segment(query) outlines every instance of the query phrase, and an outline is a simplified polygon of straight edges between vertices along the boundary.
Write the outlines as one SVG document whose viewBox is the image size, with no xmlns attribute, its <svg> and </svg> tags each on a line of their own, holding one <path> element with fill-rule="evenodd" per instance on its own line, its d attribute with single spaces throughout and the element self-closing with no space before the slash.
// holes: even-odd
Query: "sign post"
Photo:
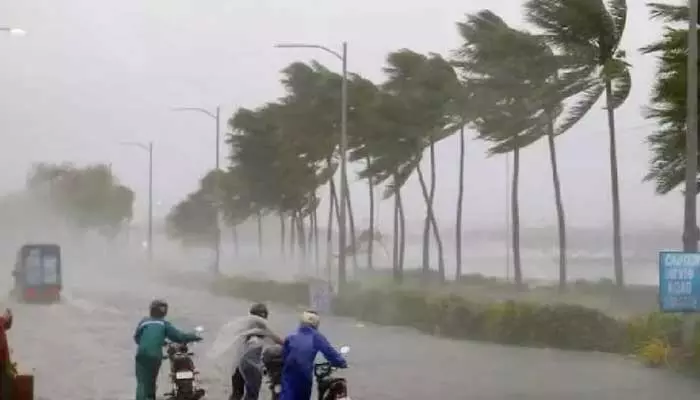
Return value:
<svg viewBox="0 0 700 400">
<path fill-rule="evenodd" d="M 689 253 L 677 251 L 665 251 L 659 253 L 659 305 L 662 312 L 679 313 L 677 312 L 692 313 L 696 313 L 700 308 L 700 253 Z"/>
</svg>

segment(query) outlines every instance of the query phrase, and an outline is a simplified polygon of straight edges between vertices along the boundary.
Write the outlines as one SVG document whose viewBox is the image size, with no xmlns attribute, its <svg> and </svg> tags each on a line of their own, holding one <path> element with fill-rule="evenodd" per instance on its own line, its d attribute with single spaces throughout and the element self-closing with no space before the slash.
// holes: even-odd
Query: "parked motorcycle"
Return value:
<svg viewBox="0 0 700 400">
<path fill-rule="evenodd" d="M 164 395 L 168 400 L 201 400 L 205 395 L 206 391 L 200 387 L 199 374 L 195 367 L 193 359 L 194 353 L 190 351 L 188 344 L 166 343 L 167 349 L 165 359 L 169 360 L 170 368 L 169 376 L 172 383 L 172 390 Z M 198 327 L 194 330 L 199 336 L 203 331 L 203 327 Z"/>
<path fill-rule="evenodd" d="M 318 400 L 352 400 L 347 396 L 347 384 L 345 378 L 334 376 L 335 368 L 331 366 L 327 361 L 320 363 L 316 363 L 314 367 L 314 374 L 317 381 L 318 395 Z M 267 380 L 267 385 L 270 391 L 272 400 L 278 400 L 281 392 L 281 378 L 283 365 L 282 352 L 282 347 L 278 345 L 266 347 L 263 353 L 264 372 Z M 350 349 L 347 345 L 340 348 L 340 353 L 344 355 L 348 354 Z"/>
</svg>

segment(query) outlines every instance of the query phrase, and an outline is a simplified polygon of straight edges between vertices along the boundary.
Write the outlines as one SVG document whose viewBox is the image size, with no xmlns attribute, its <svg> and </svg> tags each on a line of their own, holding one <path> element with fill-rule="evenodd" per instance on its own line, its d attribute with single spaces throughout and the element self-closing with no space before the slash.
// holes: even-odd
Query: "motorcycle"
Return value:
<svg viewBox="0 0 700 400">
<path fill-rule="evenodd" d="M 278 345 L 275 345 L 264 348 L 262 358 L 264 367 L 264 371 L 263 371 L 267 381 L 267 385 L 270 391 L 272 400 L 278 400 L 281 392 L 281 378 L 283 365 L 282 346 Z"/>
<path fill-rule="evenodd" d="M 327 362 L 320 363 L 316 363 L 314 367 L 314 374 L 316 378 L 318 391 L 318 400 L 352 400 L 348 396 L 348 391 L 346 379 L 342 377 L 333 376 L 336 369 Z M 340 353 L 344 356 L 349 353 L 349 346 L 342 346 L 340 349 Z"/>
<path fill-rule="evenodd" d="M 192 358 L 195 354 L 189 350 L 189 344 L 170 343 L 165 344 L 167 348 L 166 355 L 162 359 L 169 360 L 170 368 L 169 376 L 172 383 L 172 390 L 164 395 L 168 400 L 201 400 L 205 395 L 206 391 L 199 386 L 199 373 L 196 369 Z M 198 327 L 194 330 L 199 336 L 203 331 L 203 327 Z"/>
<path fill-rule="evenodd" d="M 314 364 L 314 373 L 317 383 L 319 400 L 352 400 L 347 396 L 347 384 L 345 378 L 334 376 L 336 369 L 327 362 L 322 362 Z M 283 364 L 282 355 L 282 346 L 275 345 L 266 348 L 263 352 L 263 358 L 264 372 L 271 395 L 271 400 L 278 400 L 281 392 L 281 377 Z M 348 346 L 344 346 L 339 350 L 342 355 L 348 354 L 350 349 Z"/>
</svg>

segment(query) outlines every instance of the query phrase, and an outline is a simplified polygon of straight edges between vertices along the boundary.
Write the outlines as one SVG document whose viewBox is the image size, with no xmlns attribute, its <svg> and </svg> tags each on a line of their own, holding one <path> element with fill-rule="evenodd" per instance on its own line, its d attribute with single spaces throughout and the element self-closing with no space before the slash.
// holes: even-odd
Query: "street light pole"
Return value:
<svg viewBox="0 0 700 400">
<path fill-rule="evenodd" d="M 220 177 L 220 146 L 221 142 L 220 117 L 220 106 L 217 106 L 215 112 L 212 112 L 206 109 L 197 107 L 174 107 L 170 109 L 173 111 L 192 111 L 204 114 L 215 120 L 215 159 L 216 179 L 217 201 L 221 201 L 221 196 L 218 192 L 221 186 L 219 181 Z M 221 245 L 221 217 L 219 208 L 217 204 L 217 217 L 216 221 L 214 245 L 215 247 L 215 260 L 213 269 L 216 274 L 220 273 Z"/>
<path fill-rule="evenodd" d="M 149 142 L 146 144 L 138 142 L 122 142 L 121 145 L 135 147 L 145 151 L 148 153 L 148 237 L 147 241 L 148 245 L 147 249 L 149 262 L 153 262 L 153 142 Z"/>
<path fill-rule="evenodd" d="M 698 244 L 697 219 L 697 184 L 698 162 L 698 39 L 698 0 L 689 0 L 689 17 L 687 74 L 687 121 L 686 144 L 686 159 L 684 221 L 683 248 L 685 252 L 698 252 Z"/>
<path fill-rule="evenodd" d="M 341 159 L 340 173 L 341 177 L 339 230 L 338 285 L 341 291 L 347 284 L 346 259 L 346 241 L 347 231 L 346 227 L 347 211 L 348 189 L 346 184 L 347 180 L 347 149 L 348 145 L 347 130 L 348 95 L 347 91 L 348 87 L 347 66 L 347 42 L 343 42 L 341 51 L 340 53 L 327 47 L 315 44 L 298 43 L 278 44 L 274 46 L 277 48 L 311 48 L 323 50 L 339 59 L 342 63 L 341 111 L 341 127 L 339 148 Z"/>
<path fill-rule="evenodd" d="M 697 210 L 697 184 L 698 162 L 698 21 L 698 0 L 689 0 L 688 54 L 687 65 L 687 108 L 686 153 L 684 208 L 683 252 L 698 253 L 698 243 Z M 691 313 L 685 313 L 683 321 L 682 336 L 684 347 L 690 349 L 693 343 L 695 322 Z"/>
</svg>

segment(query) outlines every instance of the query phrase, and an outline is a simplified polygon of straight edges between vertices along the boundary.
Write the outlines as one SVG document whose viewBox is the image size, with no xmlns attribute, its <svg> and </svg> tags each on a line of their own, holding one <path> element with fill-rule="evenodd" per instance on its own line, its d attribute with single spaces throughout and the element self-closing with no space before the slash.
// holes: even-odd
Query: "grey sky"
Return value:
<svg viewBox="0 0 700 400">
<path fill-rule="evenodd" d="M 401 48 L 446 54 L 460 43 L 454 24 L 466 13 L 489 7 L 514 25 L 521 25 L 520 0 L 425 1 L 247 0 L 0 0 L 0 24 L 21 27 L 30 32 L 25 38 L 0 37 L 0 131 L 2 135 L 0 192 L 21 188 L 29 164 L 40 161 L 110 162 L 123 181 L 137 191 L 139 213 L 143 213 L 146 189 L 146 155 L 136 149 L 117 146 L 119 140 L 155 141 L 156 197 L 164 202 L 160 214 L 194 188 L 198 180 L 213 164 L 213 121 L 202 115 L 169 112 L 171 106 L 199 106 L 213 109 L 220 102 L 227 116 L 239 106 L 253 107 L 282 95 L 278 72 L 291 61 L 317 59 L 331 68 L 340 68 L 336 59 L 313 50 L 282 50 L 271 47 L 278 41 L 315 42 L 331 46 L 349 41 L 349 68 L 378 82 L 386 53 Z M 637 49 L 658 37 L 660 26 L 650 23 L 644 1 L 629 1 L 630 14 L 624 45 L 633 68 L 634 87 L 629 101 L 618 111 L 620 173 L 624 227 L 649 226 L 681 226 L 682 200 L 678 194 L 656 197 L 651 184 L 640 182 L 647 170 L 649 154 L 644 138 L 654 126 L 640 116 L 653 79 L 655 59 L 640 55 Z M 603 106 L 597 106 L 595 113 L 558 141 L 566 213 L 572 226 L 605 226 L 610 222 L 610 189 L 607 135 Z M 464 227 L 503 225 L 505 204 L 505 179 L 504 156 L 486 159 L 483 143 L 468 141 Z M 522 158 L 521 214 L 524 226 L 554 225 L 551 175 L 544 141 L 527 149 Z M 452 225 L 456 198 L 458 149 L 456 137 L 439 145 L 437 213 L 443 225 Z M 420 222 L 424 206 L 417 183 L 413 180 L 405 190 L 409 221 Z M 360 221 L 366 220 L 368 200 L 364 182 L 356 182 L 352 189 L 352 199 Z M 389 227 L 391 203 L 386 201 L 379 208 L 384 226 Z"/>
</svg>

